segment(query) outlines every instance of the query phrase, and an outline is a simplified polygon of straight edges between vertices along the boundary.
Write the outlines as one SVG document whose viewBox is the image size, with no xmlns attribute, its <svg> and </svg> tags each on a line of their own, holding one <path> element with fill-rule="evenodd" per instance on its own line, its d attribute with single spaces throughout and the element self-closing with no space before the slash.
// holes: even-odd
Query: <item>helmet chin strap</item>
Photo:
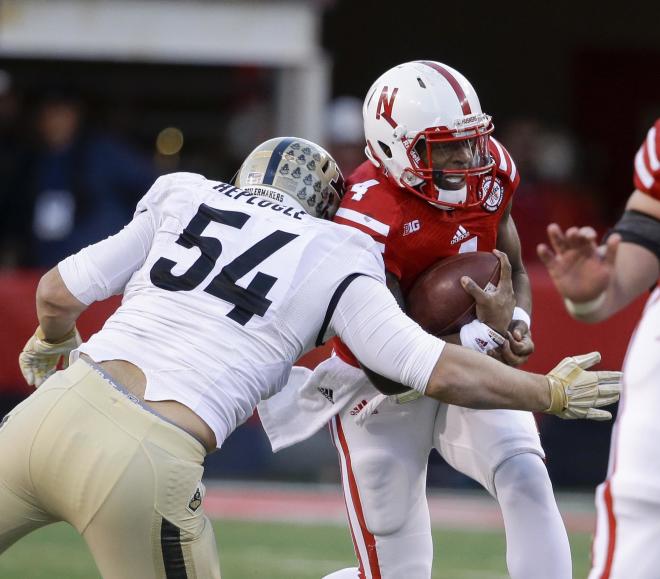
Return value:
<svg viewBox="0 0 660 579">
<path fill-rule="evenodd" d="M 456 204 L 465 202 L 467 195 L 467 186 L 465 185 L 457 190 L 450 190 L 444 189 L 434 186 L 437 193 L 437 199 L 438 203 L 434 203 L 435 206 L 444 210 L 452 210 L 454 207 L 442 206 L 443 202 Z"/>
</svg>

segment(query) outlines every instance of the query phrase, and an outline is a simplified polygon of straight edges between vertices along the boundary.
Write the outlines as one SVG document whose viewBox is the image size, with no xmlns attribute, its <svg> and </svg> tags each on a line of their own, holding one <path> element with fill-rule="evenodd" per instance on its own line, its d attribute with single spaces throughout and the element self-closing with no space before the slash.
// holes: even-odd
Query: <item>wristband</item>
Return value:
<svg viewBox="0 0 660 579">
<path fill-rule="evenodd" d="M 593 313 L 601 307 L 605 301 L 606 297 L 606 293 L 604 290 L 600 295 L 593 299 L 585 302 L 574 302 L 567 298 L 564 299 L 564 303 L 567 310 L 571 315 L 578 316 L 584 316 Z"/>
<path fill-rule="evenodd" d="M 566 392 L 560 380 L 554 376 L 545 375 L 546 380 L 547 378 L 550 395 L 550 404 L 548 408 L 542 411 L 545 413 L 554 414 L 558 414 L 567 408 L 567 399 Z"/>
<path fill-rule="evenodd" d="M 531 320 L 530 316 L 523 308 L 516 306 L 513 311 L 512 320 L 519 320 L 525 322 L 528 328 L 531 329 Z"/>
<path fill-rule="evenodd" d="M 460 332 L 460 339 L 463 346 L 484 354 L 490 350 L 498 348 L 504 344 L 505 338 L 487 325 L 477 320 L 472 321 L 472 322 L 461 327 Z"/>
</svg>

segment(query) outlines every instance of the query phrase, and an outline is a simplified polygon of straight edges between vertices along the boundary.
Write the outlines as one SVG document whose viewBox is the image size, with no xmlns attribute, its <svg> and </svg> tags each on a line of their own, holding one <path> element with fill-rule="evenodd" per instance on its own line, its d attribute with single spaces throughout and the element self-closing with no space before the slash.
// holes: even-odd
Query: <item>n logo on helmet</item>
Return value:
<svg viewBox="0 0 660 579">
<path fill-rule="evenodd" d="M 397 128 L 397 124 L 392 117 L 393 105 L 398 92 L 398 88 L 395 88 L 392 92 L 391 97 L 388 98 L 388 86 L 384 86 L 378 101 L 376 115 L 376 119 L 379 120 L 382 116 L 393 128 Z"/>
</svg>

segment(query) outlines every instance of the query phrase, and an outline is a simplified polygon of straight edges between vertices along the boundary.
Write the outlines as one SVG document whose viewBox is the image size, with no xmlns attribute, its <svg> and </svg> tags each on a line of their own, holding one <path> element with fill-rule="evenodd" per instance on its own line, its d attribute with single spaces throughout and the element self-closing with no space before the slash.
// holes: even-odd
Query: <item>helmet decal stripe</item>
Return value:
<svg viewBox="0 0 660 579">
<path fill-rule="evenodd" d="M 460 84 L 452 74 L 446 69 L 435 62 L 429 61 L 419 61 L 419 62 L 432 68 L 442 75 L 452 87 L 457 96 L 464 115 L 468 115 L 472 113 L 468 98 Z"/>
<path fill-rule="evenodd" d="M 265 185 L 272 185 L 276 174 L 277 169 L 282 159 L 282 155 L 287 148 L 292 144 L 295 139 L 293 138 L 289 138 L 287 139 L 283 139 L 276 147 L 273 151 L 267 167 L 265 175 L 262 183 Z"/>
</svg>

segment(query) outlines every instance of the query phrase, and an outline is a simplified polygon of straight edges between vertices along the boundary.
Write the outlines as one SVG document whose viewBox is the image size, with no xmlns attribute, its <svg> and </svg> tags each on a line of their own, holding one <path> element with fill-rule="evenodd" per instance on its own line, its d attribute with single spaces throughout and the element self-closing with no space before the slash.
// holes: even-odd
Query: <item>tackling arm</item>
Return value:
<svg viewBox="0 0 660 579">
<path fill-rule="evenodd" d="M 618 397 L 620 374 L 584 372 L 584 369 L 599 361 L 598 355 L 565 360 L 546 377 L 516 370 L 468 349 L 448 344 L 426 333 L 400 310 L 392 296 L 382 284 L 371 278 L 361 276 L 352 282 L 340 299 L 331 322 L 332 328 L 351 349 L 362 363 L 390 380 L 403 384 L 440 401 L 475 408 L 506 408 L 549 412 L 567 418 L 609 419 L 609 413 L 594 408 L 615 402 Z"/>
<path fill-rule="evenodd" d="M 373 371 L 361 363 L 361 367 L 374 386 L 382 393 L 388 395 L 395 395 L 410 392 L 411 388 L 403 385 L 397 381 L 389 379 Z M 386 271 L 386 284 L 402 311 L 406 312 L 405 301 L 398 278 L 390 271 Z M 443 336 L 443 340 L 452 343 L 460 345 L 460 335 L 458 333 L 447 336 Z"/>
</svg>

